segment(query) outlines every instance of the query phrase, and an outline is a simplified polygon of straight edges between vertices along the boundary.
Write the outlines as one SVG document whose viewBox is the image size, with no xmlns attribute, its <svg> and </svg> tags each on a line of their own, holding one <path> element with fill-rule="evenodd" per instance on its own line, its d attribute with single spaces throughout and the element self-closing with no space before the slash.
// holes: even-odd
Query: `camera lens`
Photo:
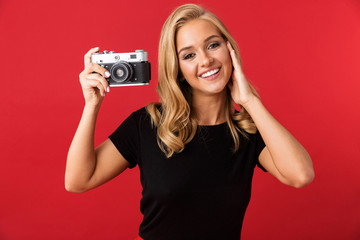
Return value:
<svg viewBox="0 0 360 240">
<path fill-rule="evenodd" d="M 119 78 L 123 77 L 124 73 L 123 69 L 120 69 L 120 68 L 116 70 L 116 76 Z"/>
<path fill-rule="evenodd" d="M 133 73 L 133 69 L 131 65 L 127 62 L 121 61 L 112 66 L 110 71 L 111 73 L 111 78 L 115 81 L 120 83 L 125 82 L 126 82 L 132 78 Z"/>
</svg>

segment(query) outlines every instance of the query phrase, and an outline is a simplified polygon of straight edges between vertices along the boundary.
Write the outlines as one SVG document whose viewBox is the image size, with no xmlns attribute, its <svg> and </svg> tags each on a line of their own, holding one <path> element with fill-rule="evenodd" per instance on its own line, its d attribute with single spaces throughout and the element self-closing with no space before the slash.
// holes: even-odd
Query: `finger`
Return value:
<svg viewBox="0 0 360 240">
<path fill-rule="evenodd" d="M 105 88 L 103 86 L 100 81 L 96 80 L 88 79 L 87 80 L 84 87 L 87 88 L 95 88 L 99 90 L 101 95 L 104 96 L 105 96 L 106 92 Z"/>
<path fill-rule="evenodd" d="M 103 84 L 104 88 L 108 90 L 106 91 L 109 92 L 109 84 L 107 80 L 105 78 L 111 77 L 110 76 L 110 74 L 106 69 L 95 63 L 90 63 L 85 70 L 81 73 L 80 78 L 85 79 L 95 79 L 99 81 Z"/>
<path fill-rule="evenodd" d="M 98 52 L 99 48 L 100 47 L 94 47 L 96 48 L 91 48 L 84 56 L 84 65 L 86 69 L 87 65 L 91 63 L 91 55 L 94 53 Z"/>
<path fill-rule="evenodd" d="M 94 72 L 99 74 L 103 77 L 105 78 L 109 78 L 111 74 L 110 75 L 109 71 L 105 68 L 96 63 L 91 63 L 88 65 L 87 72 L 90 73 L 94 73 Z"/>
<path fill-rule="evenodd" d="M 227 43 L 228 50 L 229 48 L 230 55 L 232 59 L 234 68 L 235 70 L 240 72 L 241 73 L 243 72 L 241 66 L 234 49 L 232 47 L 229 41 Z"/>
<path fill-rule="evenodd" d="M 105 78 L 100 75 L 96 73 L 92 73 L 94 74 L 89 74 L 88 77 L 88 79 L 95 80 L 99 81 L 103 86 L 105 90 L 106 89 L 108 88 L 108 82 Z"/>
</svg>

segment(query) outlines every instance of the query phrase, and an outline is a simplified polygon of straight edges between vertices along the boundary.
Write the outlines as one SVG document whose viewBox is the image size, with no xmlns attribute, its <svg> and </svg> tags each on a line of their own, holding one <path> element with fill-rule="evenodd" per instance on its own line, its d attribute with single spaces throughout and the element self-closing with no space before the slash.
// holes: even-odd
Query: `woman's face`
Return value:
<svg viewBox="0 0 360 240">
<path fill-rule="evenodd" d="M 225 41 L 215 26 L 210 22 L 206 20 L 197 19 L 195 20 L 191 20 L 179 29 L 176 38 L 177 50 L 179 61 L 180 70 L 183 76 L 192 88 L 192 95 L 213 95 L 223 93 L 230 78 L 233 69 L 230 54 Z"/>
</svg>

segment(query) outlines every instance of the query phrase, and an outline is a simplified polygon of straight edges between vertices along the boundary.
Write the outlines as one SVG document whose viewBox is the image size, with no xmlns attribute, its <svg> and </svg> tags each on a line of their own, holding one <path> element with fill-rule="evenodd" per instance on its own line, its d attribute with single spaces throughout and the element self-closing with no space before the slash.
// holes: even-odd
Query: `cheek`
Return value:
<svg viewBox="0 0 360 240">
<path fill-rule="evenodd" d="M 182 74 L 185 79 L 189 77 L 194 74 L 194 67 L 190 64 L 182 63 L 182 64 L 180 63 L 179 67 Z"/>
<path fill-rule="evenodd" d="M 224 66 L 223 64 L 225 72 L 226 76 L 230 78 L 231 74 L 232 74 L 233 68 L 232 61 L 229 54 L 228 54 L 224 56 L 228 56 L 229 57 L 225 57 L 223 60 Z"/>
</svg>

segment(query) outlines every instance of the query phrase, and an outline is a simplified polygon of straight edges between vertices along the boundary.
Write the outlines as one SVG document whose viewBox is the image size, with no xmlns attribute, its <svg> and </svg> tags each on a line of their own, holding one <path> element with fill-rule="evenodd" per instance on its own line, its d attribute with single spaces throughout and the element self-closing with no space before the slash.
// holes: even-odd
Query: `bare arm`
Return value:
<svg viewBox="0 0 360 240">
<path fill-rule="evenodd" d="M 259 161 L 265 169 L 283 183 L 287 185 L 299 188 L 306 186 L 314 179 L 314 173 L 312 161 L 309 155 L 303 146 L 269 113 L 258 98 L 255 98 L 247 104 L 246 108 L 254 121 L 265 142 L 266 146 L 261 153 L 259 157 Z"/>
<path fill-rule="evenodd" d="M 91 63 L 90 56 L 99 49 L 92 49 L 84 56 L 85 67 L 84 71 L 79 76 L 85 100 L 85 107 L 79 125 L 69 149 L 67 160 L 65 176 L 65 187 L 68 191 L 75 192 L 83 192 L 89 190 L 98 186 L 113 178 L 125 170 L 130 165 L 121 155 L 109 139 L 104 142 L 98 147 L 94 149 L 94 137 L 96 121 L 100 106 L 108 86 L 105 77 L 107 73 L 105 69 L 96 64 Z"/>
<path fill-rule="evenodd" d="M 83 192 L 94 188 L 112 179 L 128 168 L 130 164 L 125 160 L 110 140 L 108 139 L 95 149 L 94 148 L 94 135 L 97 112 L 96 110 L 85 107 L 81 120 L 70 147 L 68 153 L 65 177 L 65 188 L 71 192 Z"/>
<path fill-rule="evenodd" d="M 312 182 L 314 175 L 314 171 L 312 161 L 309 155 L 302 145 L 268 112 L 261 102 L 254 90 L 245 78 L 239 60 L 229 42 L 228 47 L 234 68 L 231 80 L 228 85 L 231 91 L 232 97 L 235 102 L 246 109 L 254 121 L 259 131 L 262 136 L 266 146 L 260 154 L 259 161 L 265 168 L 270 173 L 283 183 L 298 188 L 303 187 Z"/>
</svg>

